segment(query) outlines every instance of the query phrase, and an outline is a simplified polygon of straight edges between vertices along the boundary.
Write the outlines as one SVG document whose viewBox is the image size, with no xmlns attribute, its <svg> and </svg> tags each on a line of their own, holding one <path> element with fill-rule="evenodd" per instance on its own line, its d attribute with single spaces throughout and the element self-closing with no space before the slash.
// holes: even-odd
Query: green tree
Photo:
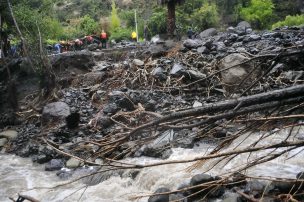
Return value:
<svg viewBox="0 0 304 202">
<path fill-rule="evenodd" d="M 85 34 L 83 35 L 88 35 L 92 34 L 98 30 L 98 23 L 92 18 L 88 15 L 85 15 L 82 19 L 81 17 L 80 24 L 80 33 Z"/>
<path fill-rule="evenodd" d="M 191 18 L 194 25 L 194 27 L 196 27 L 200 29 L 205 29 L 211 27 L 218 26 L 219 20 L 219 15 L 217 9 L 217 5 L 214 3 L 209 3 L 207 2 L 203 4 L 203 6 L 199 8 L 196 12 L 192 14 Z"/>
<path fill-rule="evenodd" d="M 273 5 L 272 0 L 251 0 L 249 7 L 242 8 L 240 9 L 240 13 L 241 17 L 248 21 L 252 23 L 259 29 L 266 28 L 270 25 L 271 21 L 271 17 L 273 16 L 274 3 Z"/>
<path fill-rule="evenodd" d="M 112 33 L 115 29 L 119 28 L 121 23 L 117 13 L 117 10 L 116 5 L 114 0 L 112 0 L 112 4 L 111 19 L 111 29 Z"/>
<path fill-rule="evenodd" d="M 160 0 L 157 2 L 162 5 L 166 4 L 167 6 L 167 32 L 169 37 L 172 38 L 174 35 L 175 27 L 176 15 L 175 17 L 176 4 L 180 4 L 185 2 L 185 0 Z"/>
</svg>

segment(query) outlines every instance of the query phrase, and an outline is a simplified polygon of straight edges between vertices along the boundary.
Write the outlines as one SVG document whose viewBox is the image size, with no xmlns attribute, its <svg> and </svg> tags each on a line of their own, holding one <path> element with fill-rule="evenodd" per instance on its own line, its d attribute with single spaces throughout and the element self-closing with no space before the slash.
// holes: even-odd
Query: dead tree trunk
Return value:
<svg viewBox="0 0 304 202">
<path fill-rule="evenodd" d="M 167 5 L 168 12 L 167 21 L 167 28 L 168 36 L 169 38 L 173 38 L 174 34 L 175 26 L 175 7 L 176 2 L 174 1 L 169 1 Z"/>
</svg>

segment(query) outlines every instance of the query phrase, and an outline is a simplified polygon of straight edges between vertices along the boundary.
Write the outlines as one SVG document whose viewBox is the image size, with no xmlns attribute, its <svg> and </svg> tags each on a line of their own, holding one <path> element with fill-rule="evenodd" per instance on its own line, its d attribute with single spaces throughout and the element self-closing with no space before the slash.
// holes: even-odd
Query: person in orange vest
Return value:
<svg viewBox="0 0 304 202">
<path fill-rule="evenodd" d="M 103 29 L 102 32 L 100 36 L 102 45 L 102 48 L 106 48 L 107 39 L 107 35 L 105 31 Z"/>
</svg>

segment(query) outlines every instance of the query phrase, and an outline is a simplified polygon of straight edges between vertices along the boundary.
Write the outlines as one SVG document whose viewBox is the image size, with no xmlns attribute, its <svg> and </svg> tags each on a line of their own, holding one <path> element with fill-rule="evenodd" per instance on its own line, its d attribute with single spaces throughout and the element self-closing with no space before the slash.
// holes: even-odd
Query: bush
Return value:
<svg viewBox="0 0 304 202">
<path fill-rule="evenodd" d="M 163 8 L 156 8 L 153 12 L 153 13 L 148 22 L 147 23 L 150 35 L 153 36 L 157 34 L 161 34 L 166 33 L 167 24 L 166 10 Z"/>
<path fill-rule="evenodd" d="M 272 29 L 274 29 L 278 27 L 287 26 L 295 26 L 304 25 L 304 16 L 303 14 L 301 15 L 289 16 L 291 15 L 286 16 L 285 20 L 284 21 L 280 21 L 272 25 Z"/>
<path fill-rule="evenodd" d="M 272 2 L 272 0 L 251 0 L 250 5 L 249 7 L 242 8 L 240 9 L 240 13 L 241 17 L 247 21 L 251 22 L 253 24 L 259 29 L 266 28 L 268 27 L 270 22 L 271 22 L 271 18 L 273 14 L 274 5 Z"/>
<path fill-rule="evenodd" d="M 191 17 L 192 18 L 194 23 L 193 26 L 198 28 L 202 30 L 207 28 L 217 26 L 219 22 L 219 15 L 217 9 L 217 7 L 215 3 L 210 3 L 206 2 L 202 7 L 195 12 L 193 14 Z"/>
<path fill-rule="evenodd" d="M 98 27 L 99 27 L 97 22 L 92 18 L 88 15 L 85 15 L 84 17 L 80 19 L 80 24 L 79 29 L 80 27 L 80 33 L 84 35 L 89 35 L 94 33 L 98 31 Z"/>
<path fill-rule="evenodd" d="M 112 31 L 115 30 L 120 27 L 120 20 L 118 16 L 116 7 L 115 2 L 116 1 L 112 0 L 112 4 L 111 19 L 111 29 Z"/>
<path fill-rule="evenodd" d="M 131 38 L 131 36 L 132 30 L 125 28 L 117 27 L 119 28 L 116 28 L 112 33 L 111 31 L 111 35 L 109 39 L 112 40 L 116 40 L 114 41 L 119 42 L 123 40 L 130 40 Z"/>
</svg>

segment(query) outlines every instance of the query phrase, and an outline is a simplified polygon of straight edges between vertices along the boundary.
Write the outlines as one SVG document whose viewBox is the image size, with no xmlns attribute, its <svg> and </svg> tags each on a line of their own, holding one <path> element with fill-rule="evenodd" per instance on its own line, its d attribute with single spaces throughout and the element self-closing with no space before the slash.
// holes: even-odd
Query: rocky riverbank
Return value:
<svg viewBox="0 0 304 202">
<path fill-rule="evenodd" d="M 1 95 L 0 146 L 3 152 L 15 153 L 23 157 L 30 157 L 34 163 L 45 164 L 45 171 L 58 171 L 57 175 L 62 178 L 68 178 L 74 174 L 61 168 L 77 169 L 85 164 L 92 165 L 107 163 L 107 159 L 117 160 L 144 156 L 163 159 L 169 158 L 173 148 L 192 148 L 200 144 L 219 145 L 242 131 L 248 124 L 241 115 L 236 120 L 224 117 L 206 125 L 197 125 L 193 127 L 183 127 L 176 122 L 176 127 L 172 126 L 159 130 L 151 128 L 133 136 L 118 144 L 105 146 L 120 139 L 120 135 L 151 121 L 186 109 L 196 109 L 220 102 L 303 84 L 304 78 L 304 28 L 294 27 L 262 32 L 254 32 L 248 23 L 242 22 L 236 27 L 229 27 L 225 33 L 212 28 L 201 33 L 194 39 L 186 39 L 181 42 L 153 38 L 154 43 L 148 45 L 134 46 L 122 44 L 111 50 L 102 51 L 98 50 L 69 53 L 50 57 L 56 75 L 57 89 L 46 101 L 39 102 L 35 100 L 39 86 L 31 71 L 27 70 L 25 60 L 12 61 L 9 65 L 16 78 L 16 92 L 19 104 L 17 113 L 13 113 L 8 102 L 9 85 L 3 81 L 0 86 Z M 226 201 L 257 200 L 266 194 L 270 201 L 277 200 L 279 195 L 289 190 L 303 190 L 302 185 L 298 183 L 292 188 L 295 183 L 279 182 L 271 187 L 259 181 L 250 180 L 242 174 L 227 178 L 203 173 L 191 177 L 189 184 L 177 186 L 180 192 L 149 197 L 149 202 L 176 200 L 183 201 L 195 201 L 204 198 L 221 198 L 224 193 L 235 192 Z M 303 117 L 287 119 L 279 119 L 255 130 L 268 131 L 290 124 L 297 124 L 299 132 L 295 137 L 301 140 Z M 297 107 L 303 100 L 278 109 L 279 111 L 292 110 L 284 116 L 303 113 L 302 108 Z M 264 118 L 266 114 L 277 114 L 278 108 L 273 108 L 249 114 L 252 119 Z M 197 119 L 189 117 L 188 125 L 195 124 L 206 117 L 202 116 Z M 171 192 L 165 187 L 160 187 L 155 193 Z M 293 178 L 304 179 L 300 173 Z M 233 110 L 243 107 L 238 105 Z M 206 114 L 207 118 L 214 115 Z"/>
</svg>

